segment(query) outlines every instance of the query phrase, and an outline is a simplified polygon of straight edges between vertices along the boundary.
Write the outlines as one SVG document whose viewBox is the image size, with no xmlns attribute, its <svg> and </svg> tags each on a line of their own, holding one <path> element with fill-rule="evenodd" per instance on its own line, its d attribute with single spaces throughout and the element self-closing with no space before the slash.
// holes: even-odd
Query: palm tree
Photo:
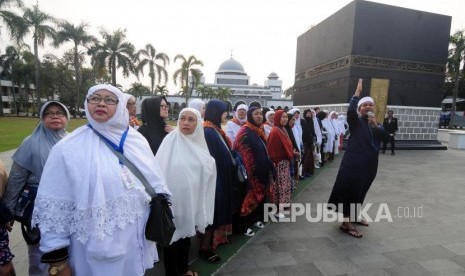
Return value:
<svg viewBox="0 0 465 276">
<path fill-rule="evenodd" d="M 157 85 L 155 91 L 154 90 L 155 94 L 156 95 L 167 96 L 169 94 L 169 90 L 167 89 L 166 85 L 161 85 L 163 86 Z"/>
<path fill-rule="evenodd" d="M 217 89 L 217 93 L 216 95 L 217 99 L 225 101 L 232 95 L 230 88 L 224 87 L 220 87 L 218 88 Z"/>
<path fill-rule="evenodd" d="M 198 87 L 197 89 L 199 93 L 200 98 L 203 99 L 211 99 L 216 97 L 216 90 L 213 88 L 209 86 L 200 86 L 202 87 Z"/>
<path fill-rule="evenodd" d="M 165 86 L 168 80 L 168 75 L 167 71 L 165 67 L 170 61 L 169 57 L 163 52 L 158 53 L 152 44 L 147 44 L 144 49 L 139 50 L 136 55 L 136 59 L 138 62 L 136 69 L 137 76 L 139 72 L 144 75 L 143 69 L 148 65 L 149 71 L 149 75 L 151 83 L 151 93 L 154 94 L 155 90 L 155 80 L 157 76 L 159 84 L 163 76 Z M 159 60 L 162 64 L 157 63 Z M 140 58 L 143 57 L 143 59 Z"/>
<path fill-rule="evenodd" d="M 59 30 L 57 31 L 53 46 L 57 47 L 65 42 L 69 41 L 73 43 L 73 61 L 75 73 L 75 85 L 76 105 L 76 109 L 79 113 L 79 108 L 81 85 L 81 63 L 80 56 L 82 52 L 79 51 L 79 46 L 87 47 L 91 42 L 95 42 L 96 38 L 88 34 L 86 30 L 89 24 L 82 23 L 78 26 L 66 21 L 62 21 L 58 23 Z"/>
<path fill-rule="evenodd" d="M 97 41 L 95 43 L 88 52 L 92 57 L 91 64 L 101 69 L 103 68 L 107 68 L 112 77 L 112 85 L 117 86 L 116 79 L 116 70 L 120 68 L 122 69 L 124 77 L 128 77 L 131 73 L 135 73 L 134 62 L 133 64 L 135 47 L 130 42 L 126 42 L 126 30 L 119 29 L 110 34 L 105 31 L 100 31 L 104 41 L 103 42 Z"/>
<path fill-rule="evenodd" d="M 150 90 L 146 85 L 145 87 L 142 83 L 136 82 L 135 82 L 131 84 L 131 88 L 128 91 L 128 93 L 132 94 L 133 96 L 141 98 L 143 95 L 147 94 Z"/>
<path fill-rule="evenodd" d="M 187 105 L 188 101 L 192 94 L 193 89 L 197 86 L 200 81 L 202 74 L 201 70 L 193 67 L 197 65 L 199 66 L 203 66 L 202 61 L 198 60 L 195 56 L 191 55 L 186 59 L 183 55 L 179 54 L 175 56 L 174 63 L 179 59 L 182 61 L 181 66 L 173 75 L 174 83 L 176 85 L 179 83 L 181 86 L 181 91 L 180 93 L 184 96 L 186 105 Z M 191 84 L 189 87 L 189 79 L 191 80 Z"/>
<path fill-rule="evenodd" d="M 14 6 L 18 7 L 22 7 L 23 5 L 22 1 L 20 0 L 0 0 L 0 18 L 5 24 L 6 22 L 6 27 L 9 31 L 12 38 L 18 37 L 17 36 L 19 31 L 23 29 L 22 22 L 22 18 L 18 16 L 14 13 L 10 11 L 6 10 L 6 9 Z"/>
<path fill-rule="evenodd" d="M 459 78 L 461 74 L 460 66 L 462 62 L 465 58 L 465 37 L 464 35 L 465 31 L 458 31 L 454 34 L 450 38 L 451 49 L 449 50 L 448 65 L 449 73 L 452 74 L 454 82 L 453 99 L 451 113 L 451 118 L 449 124 L 449 128 L 452 128 L 453 124 L 453 120 L 455 116 L 456 100 L 458 92 Z M 462 73 L 464 72 L 465 66 L 462 69 Z"/>
<path fill-rule="evenodd" d="M 23 44 L 19 44 L 15 46 L 8 46 L 5 50 L 5 54 L 0 56 L 0 64 L 2 68 L 1 75 L 12 81 L 12 88 L 13 102 L 16 102 L 16 95 L 14 90 L 16 84 L 19 90 L 21 86 L 18 71 L 20 70 L 22 62 L 24 64 L 23 58 L 26 53 L 29 53 L 30 48 L 27 44 Z M 3 116 L 3 104 L 0 98 L 0 104 L 2 104 L 0 111 L 1 116 Z"/>
<path fill-rule="evenodd" d="M 39 79 L 40 63 L 39 59 L 38 46 L 43 46 L 46 38 L 53 38 L 55 34 L 54 28 L 47 24 L 56 22 L 56 19 L 50 15 L 39 10 L 38 5 L 35 5 L 31 8 L 24 8 L 24 12 L 21 24 L 22 28 L 18 31 L 16 35 L 16 39 L 21 40 L 27 35 L 32 32 L 33 38 L 33 42 L 35 61 L 34 59 L 35 71 L 35 89 L 37 96 L 37 108 L 39 109 L 41 104 L 40 99 Z"/>
</svg>

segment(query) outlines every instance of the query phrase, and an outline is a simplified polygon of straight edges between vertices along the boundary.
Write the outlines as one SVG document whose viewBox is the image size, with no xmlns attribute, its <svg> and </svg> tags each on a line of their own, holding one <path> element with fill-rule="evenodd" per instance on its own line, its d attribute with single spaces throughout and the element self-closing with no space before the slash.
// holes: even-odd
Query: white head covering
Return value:
<svg viewBox="0 0 465 276">
<path fill-rule="evenodd" d="M 316 116 L 316 114 L 315 110 L 311 109 L 313 122 L 314 130 L 315 133 L 317 138 L 316 144 L 321 145 L 322 141 L 322 136 L 321 129 L 319 124 L 318 119 Z"/>
<path fill-rule="evenodd" d="M 292 129 L 297 146 L 299 150 L 299 151 L 303 149 L 303 140 L 302 136 L 303 132 L 301 124 L 301 119 L 299 114 L 299 117 L 299 118 L 295 120 L 295 124 L 293 128 Z M 297 112 L 301 113 L 299 109 L 297 108 L 293 108 L 288 111 L 289 114 L 295 115 L 296 111 Z"/>
<path fill-rule="evenodd" d="M 244 119 L 239 119 L 238 116 L 238 112 L 240 109 L 244 109 L 247 113 L 248 109 L 248 106 L 244 104 L 241 104 L 236 108 L 235 117 L 236 118 L 242 123 L 245 123 L 247 121 L 247 117 L 246 115 Z"/>
<path fill-rule="evenodd" d="M 265 116 L 266 120 L 266 122 L 272 125 L 273 125 L 274 122 L 272 121 L 270 121 L 270 116 L 273 114 L 275 114 L 275 111 L 271 110 L 267 112 L 266 112 Z"/>
<path fill-rule="evenodd" d="M 123 133 L 128 132 L 122 148 L 124 155 L 138 168 L 157 193 L 170 194 L 159 166 L 151 152 L 148 142 L 139 132 L 129 127 L 129 116 L 126 108 L 127 98 L 119 89 L 107 84 L 100 84 L 89 88 L 87 97 L 98 91 L 106 90 L 115 94 L 119 101 L 116 107 L 116 112 L 108 121 L 101 123 L 94 120 L 89 113 L 87 100 L 84 101 L 86 116 L 93 129 L 87 126 L 82 126 L 60 141 L 51 151 L 43 172 L 35 204 L 33 219 L 34 223 L 40 223 L 40 231 L 49 231 L 71 235 L 84 244 L 87 240 L 96 238 L 101 240 L 126 227 L 127 225 L 135 223 L 136 219 L 146 215 L 148 211 L 149 197 L 140 181 L 124 166 L 120 164 L 117 157 L 97 134 L 94 130 L 113 143 L 118 146 L 123 139 Z"/>
<path fill-rule="evenodd" d="M 127 93 L 124 93 L 124 95 L 129 99 L 127 100 L 132 99 L 135 103 L 137 101 L 135 96 L 131 94 Z"/>
<path fill-rule="evenodd" d="M 358 103 L 357 108 L 358 110 L 362 104 L 366 102 L 370 102 L 374 103 L 374 101 L 371 97 L 367 96 L 362 98 L 361 98 Z"/>
<path fill-rule="evenodd" d="M 171 242 L 173 242 L 183 238 L 195 236 L 197 230 L 202 233 L 205 231 L 206 226 L 213 223 L 214 205 L 217 173 L 216 170 L 215 160 L 210 154 L 205 139 L 200 114 L 195 108 L 185 108 L 179 113 L 179 118 L 187 111 L 193 112 L 197 118 L 197 125 L 195 131 L 189 135 L 184 135 L 180 130 L 180 119 L 178 119 L 178 127 L 166 136 L 163 140 L 158 150 L 155 158 L 160 164 L 169 188 L 173 194 L 171 207 L 173 212 L 176 229 Z"/>
<path fill-rule="evenodd" d="M 199 99 L 193 99 L 189 102 L 188 106 L 189 108 L 193 108 L 197 110 L 200 114 L 202 113 L 202 109 L 206 106 L 206 103 L 203 101 Z"/>
</svg>

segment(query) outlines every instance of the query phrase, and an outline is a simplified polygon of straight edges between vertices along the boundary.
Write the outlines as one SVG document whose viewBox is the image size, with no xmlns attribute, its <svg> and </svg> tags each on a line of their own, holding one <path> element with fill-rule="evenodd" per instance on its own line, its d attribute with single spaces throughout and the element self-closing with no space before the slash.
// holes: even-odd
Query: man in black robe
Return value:
<svg viewBox="0 0 465 276">
<path fill-rule="evenodd" d="M 379 149 L 381 141 L 387 138 L 389 134 L 384 129 L 376 120 L 373 114 L 374 108 L 374 103 L 371 97 L 359 98 L 362 91 L 362 79 L 359 79 L 356 91 L 350 102 L 347 114 L 347 121 L 349 126 L 350 136 L 347 148 L 345 151 L 333 189 L 328 202 L 337 206 L 342 204 L 342 211 L 338 206 L 337 211 L 343 213 L 344 221 L 340 227 L 341 230 L 356 238 L 360 238 L 364 235 L 354 227 L 353 223 L 368 226 L 367 222 L 356 217 L 351 219 L 351 214 L 357 215 L 356 204 L 362 204 L 369 189 L 377 174 Z"/>
</svg>

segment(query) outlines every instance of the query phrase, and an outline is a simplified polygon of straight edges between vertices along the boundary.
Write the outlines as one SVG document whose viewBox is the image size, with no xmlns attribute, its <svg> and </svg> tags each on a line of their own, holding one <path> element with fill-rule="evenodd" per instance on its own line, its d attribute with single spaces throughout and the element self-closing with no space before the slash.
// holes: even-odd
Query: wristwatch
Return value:
<svg viewBox="0 0 465 276">
<path fill-rule="evenodd" d="M 67 264 L 67 262 L 65 262 L 63 263 L 58 266 L 50 266 L 49 270 L 48 271 L 49 275 L 53 276 L 58 274 Z"/>
</svg>

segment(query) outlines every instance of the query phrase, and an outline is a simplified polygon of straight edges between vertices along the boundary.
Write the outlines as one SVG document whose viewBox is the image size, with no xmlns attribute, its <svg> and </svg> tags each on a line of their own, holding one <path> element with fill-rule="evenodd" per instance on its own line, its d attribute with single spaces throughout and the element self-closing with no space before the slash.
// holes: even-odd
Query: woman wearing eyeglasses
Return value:
<svg viewBox="0 0 465 276">
<path fill-rule="evenodd" d="M 12 157 L 13 161 L 7 186 L 4 197 L 4 201 L 11 213 L 17 216 L 23 215 L 23 221 L 20 225 L 25 240 L 28 245 L 29 265 L 29 275 L 44 275 L 47 271 L 47 265 L 42 264 L 40 260 L 42 253 L 39 249 L 39 240 L 40 238 L 39 229 L 31 227 L 30 221 L 35 197 L 44 166 L 51 150 L 53 146 L 67 134 L 66 130 L 70 116 L 68 109 L 61 103 L 57 101 L 51 101 L 44 104 L 39 112 L 40 120 L 37 126 L 31 135 L 24 139 L 22 143 Z M 26 200 L 31 203 L 28 208 L 24 208 Z"/>
<path fill-rule="evenodd" d="M 150 149 L 146 139 L 129 125 L 129 114 L 126 106 L 128 98 L 117 88 L 108 84 L 100 84 L 90 88 L 84 104 L 88 125 L 80 127 L 58 144 L 51 152 L 43 173 L 33 213 L 33 224 L 38 223 L 41 233 L 40 249 L 44 252 L 41 261 L 50 264 L 49 275 L 70 276 L 106 275 L 117 276 L 133 275 L 138 276 L 144 275 L 146 269 L 151 268 L 158 257 L 155 243 L 146 239 L 145 228 L 149 213 L 150 197 L 147 193 L 138 173 L 134 173 L 135 166 L 158 194 L 170 195 L 160 168 L 153 155 L 147 153 Z M 125 160 L 121 161 L 115 152 L 123 154 L 134 166 Z"/>
<path fill-rule="evenodd" d="M 148 98 L 144 99 L 141 105 L 141 117 L 143 124 L 138 130 L 147 140 L 154 155 L 156 154 L 164 138 L 167 134 L 173 130 L 173 127 L 169 125 L 165 122 L 169 115 L 169 106 L 167 101 L 164 96 L 154 96 L 156 97 Z"/>
</svg>

